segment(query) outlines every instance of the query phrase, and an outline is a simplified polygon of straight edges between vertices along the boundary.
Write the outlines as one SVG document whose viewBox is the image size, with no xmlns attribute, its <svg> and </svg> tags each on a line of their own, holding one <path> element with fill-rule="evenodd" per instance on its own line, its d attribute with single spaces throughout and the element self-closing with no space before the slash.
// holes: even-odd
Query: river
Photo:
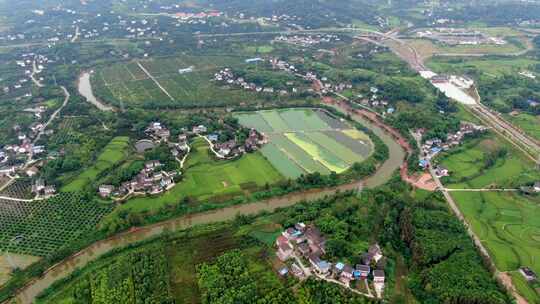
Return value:
<svg viewBox="0 0 540 304">
<path fill-rule="evenodd" d="M 94 105 L 99 109 L 103 111 L 112 111 L 113 107 L 104 104 L 96 98 L 93 92 L 90 79 L 92 71 L 88 72 L 82 72 L 78 80 L 78 90 L 79 94 L 83 96 L 89 102 Z"/>
<path fill-rule="evenodd" d="M 339 186 L 334 188 L 316 189 L 300 192 L 256 202 L 232 206 L 216 210 L 188 215 L 143 227 L 135 228 L 129 231 L 118 234 L 110 238 L 96 242 L 70 257 L 49 268 L 42 276 L 31 281 L 17 293 L 16 297 L 19 303 L 33 303 L 36 296 L 56 281 L 69 276 L 74 270 L 82 268 L 92 261 L 115 248 L 124 246 L 157 236 L 165 231 L 177 231 L 199 225 L 231 220 L 238 214 L 251 215 L 264 211 L 273 211 L 277 208 L 288 207 L 303 201 L 311 201 L 335 194 L 338 191 L 355 190 L 360 189 L 364 186 L 369 187 L 375 187 L 383 184 L 388 181 L 404 161 L 405 153 L 401 146 L 393 140 L 392 136 L 386 133 L 381 129 L 359 116 L 353 114 L 352 118 L 361 123 L 374 132 L 389 148 L 389 158 L 380 166 L 375 174 L 363 181 Z M 336 107 L 340 112 L 345 110 Z"/>
</svg>

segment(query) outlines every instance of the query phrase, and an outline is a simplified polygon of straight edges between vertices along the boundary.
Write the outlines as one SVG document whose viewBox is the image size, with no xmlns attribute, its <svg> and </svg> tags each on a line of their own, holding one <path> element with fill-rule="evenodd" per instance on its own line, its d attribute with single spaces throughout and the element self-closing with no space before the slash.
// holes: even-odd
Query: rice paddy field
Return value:
<svg viewBox="0 0 540 304">
<path fill-rule="evenodd" d="M 521 266 L 528 266 L 538 273 L 540 269 L 540 197 L 524 195 L 517 192 L 451 192 L 452 196 L 465 216 L 467 221 L 489 251 L 498 269 L 502 271 L 515 271 Z M 515 188 L 522 184 L 540 179 L 540 174 L 533 164 L 509 147 L 507 156 L 498 160 L 493 167 L 483 168 L 485 155 L 494 149 L 506 146 L 502 139 L 491 137 L 474 140 L 452 154 L 442 157 L 440 162 L 451 170 L 453 176 L 445 182 L 445 187 L 459 189 L 475 189 L 495 187 Z"/>
<path fill-rule="evenodd" d="M 93 75 L 91 81 L 96 95 L 123 108 L 140 107 L 148 103 L 171 106 L 180 106 L 222 105 L 229 104 L 248 103 L 257 99 L 254 93 L 235 88 L 223 89 L 221 84 L 212 81 L 214 73 L 225 67 L 238 67 L 246 64 L 245 57 L 225 56 L 187 56 L 159 58 L 117 64 L 99 69 Z M 186 69 L 191 67 L 193 72 L 179 73 L 179 69 Z"/>
<path fill-rule="evenodd" d="M 204 139 L 198 138 L 192 144 L 192 150 L 187 160 L 184 178 L 169 191 L 159 196 L 142 197 L 131 199 L 121 206 L 119 210 L 129 210 L 138 212 L 158 209 L 168 204 L 176 204 L 186 197 L 195 202 L 208 200 L 219 201 L 225 201 L 247 192 L 253 192 L 261 189 L 267 184 L 271 185 L 283 180 L 283 176 L 267 161 L 260 152 L 245 154 L 240 159 L 227 161 L 215 160 L 210 156 L 209 147 Z"/>
<path fill-rule="evenodd" d="M 367 135 L 355 129 L 347 123 L 331 116 L 323 110 L 317 109 L 280 109 L 275 110 L 239 113 L 235 115 L 241 124 L 247 127 L 254 128 L 269 137 L 269 143 L 262 148 L 261 152 L 280 173 L 289 178 L 296 178 L 303 174 L 317 172 L 328 174 L 332 172 L 341 173 L 345 171 L 353 164 L 365 160 L 371 153 L 374 146 Z"/>
</svg>

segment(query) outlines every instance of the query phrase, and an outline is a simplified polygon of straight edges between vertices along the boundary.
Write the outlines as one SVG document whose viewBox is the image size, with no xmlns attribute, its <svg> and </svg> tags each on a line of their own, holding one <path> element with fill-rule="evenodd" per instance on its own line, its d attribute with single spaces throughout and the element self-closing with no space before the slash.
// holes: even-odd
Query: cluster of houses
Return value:
<svg viewBox="0 0 540 304">
<path fill-rule="evenodd" d="M 538 181 L 534 183 L 535 184 L 520 187 L 520 191 L 526 194 L 532 195 L 539 194 L 540 194 L 540 181 Z"/>
<path fill-rule="evenodd" d="M 327 77 L 319 77 L 316 73 L 307 71 L 305 74 L 301 74 L 299 70 L 292 64 L 278 58 L 270 58 L 269 62 L 271 63 L 273 69 L 281 70 L 301 77 L 307 81 L 313 82 L 317 90 L 324 94 L 328 94 L 337 92 L 341 92 L 347 89 L 352 89 L 352 84 L 346 83 L 333 84 Z M 293 93 L 299 91 L 295 88 L 293 88 Z M 311 88 L 306 91 L 311 92 L 314 90 Z M 293 83 L 289 84 L 292 85 Z"/>
<path fill-rule="evenodd" d="M 178 12 L 174 14 L 174 17 L 181 20 L 186 21 L 188 21 L 192 19 L 205 19 L 215 17 L 219 17 L 223 15 L 223 13 L 219 11 L 212 11 L 210 12 L 201 12 L 197 13 L 189 12 Z"/>
<path fill-rule="evenodd" d="M 337 35 L 327 34 L 322 34 L 318 35 L 281 35 L 274 38 L 273 42 L 280 42 L 305 47 L 316 45 L 322 43 L 328 43 L 333 42 L 340 41 L 340 39 Z"/>
<path fill-rule="evenodd" d="M 23 156 L 32 155 L 32 157 L 37 156 L 46 152 L 45 146 L 41 145 L 34 145 L 31 140 L 26 134 L 19 132 L 18 137 L 19 143 L 6 145 L 0 148 L 0 175 L 10 175 L 15 173 L 18 169 L 22 167 L 22 164 L 15 164 L 17 159 Z M 41 131 L 43 127 L 42 123 L 37 126 L 31 128 L 34 135 Z M 31 177 L 36 174 L 32 171 L 30 174 L 27 170 L 27 175 Z M 16 125 L 15 130 L 20 131 L 20 127 Z"/>
<path fill-rule="evenodd" d="M 386 100 L 380 98 L 379 93 L 379 88 L 375 87 L 376 86 L 371 86 L 367 95 L 359 94 L 356 96 L 358 99 L 356 103 L 364 106 L 369 107 L 378 112 L 382 112 L 382 114 L 391 114 L 395 113 L 396 109 Z"/>
<path fill-rule="evenodd" d="M 426 140 L 421 147 L 421 157 L 419 161 L 419 166 L 423 168 L 428 168 L 431 159 L 432 159 L 442 151 L 447 151 L 453 147 L 460 145 L 466 136 L 469 135 L 481 133 L 487 131 L 487 127 L 467 122 L 460 122 L 460 128 L 457 132 L 448 134 L 446 139 L 444 140 L 437 138 Z M 440 166 L 436 168 L 436 173 L 439 177 L 448 176 L 449 173 L 447 169 Z M 418 136 L 422 136 L 425 132 L 425 129 L 419 129 L 415 131 Z"/>
<path fill-rule="evenodd" d="M 156 160 L 146 162 L 144 168 L 130 181 L 124 182 L 121 186 L 117 188 L 112 185 L 100 185 L 98 190 L 101 197 L 105 198 L 113 196 L 116 197 L 124 196 L 132 193 L 141 194 L 141 193 L 154 195 L 170 189 L 175 185 L 174 178 L 178 173 L 176 171 L 168 172 L 162 170 L 162 164 Z"/>
<path fill-rule="evenodd" d="M 145 133 L 147 135 L 155 141 L 158 142 L 167 142 L 171 134 L 170 130 L 168 129 L 163 125 L 159 122 L 153 122 L 146 128 Z"/>
<path fill-rule="evenodd" d="M 233 85 L 241 88 L 247 91 L 251 91 L 259 93 L 266 93 L 271 94 L 278 93 L 281 95 L 286 95 L 290 93 L 286 90 L 279 90 L 272 87 L 266 87 L 258 86 L 254 83 L 250 82 L 247 82 L 244 78 L 235 76 L 233 72 L 230 68 L 226 68 L 221 70 L 214 75 L 214 80 L 228 85 Z M 294 94 L 297 90 L 293 87 L 292 91 Z"/>
<path fill-rule="evenodd" d="M 230 159 L 235 158 L 247 152 L 252 152 L 258 150 L 262 146 L 268 142 L 267 138 L 258 132 L 254 129 L 250 129 L 249 134 L 245 141 L 243 143 L 239 143 L 236 139 L 232 139 L 224 142 L 219 142 L 219 134 L 208 134 L 207 139 L 213 143 L 213 149 L 215 152 L 217 157 L 221 159 Z"/>
<path fill-rule="evenodd" d="M 317 227 L 313 225 L 306 225 L 303 223 L 297 223 L 296 225 L 285 230 L 276 240 L 277 251 L 276 255 L 283 262 L 293 259 L 293 262 L 279 270 L 280 275 L 286 275 L 290 272 L 299 279 L 303 279 L 312 274 L 322 279 L 337 280 L 346 287 L 350 287 L 351 282 L 357 280 L 367 280 L 371 275 L 376 291 L 380 292 L 384 289 L 385 275 L 380 262 L 383 260 L 383 255 L 380 247 L 376 244 L 369 247 L 368 251 L 361 256 L 361 264 L 351 265 L 340 261 L 332 263 L 322 258 L 326 252 L 326 240 Z M 302 261 L 306 261 L 310 264 L 306 267 Z M 371 267 L 378 264 L 379 266 Z"/>
</svg>

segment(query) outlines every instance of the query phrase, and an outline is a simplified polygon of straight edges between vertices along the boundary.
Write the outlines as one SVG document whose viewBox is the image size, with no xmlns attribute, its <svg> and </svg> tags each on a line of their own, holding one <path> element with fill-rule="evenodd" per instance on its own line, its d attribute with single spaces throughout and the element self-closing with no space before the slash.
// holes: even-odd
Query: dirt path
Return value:
<svg viewBox="0 0 540 304">
<path fill-rule="evenodd" d="M 72 43 L 76 42 L 80 35 L 80 30 L 78 25 L 77 24 L 75 31 L 75 33 L 70 42 Z"/>
<path fill-rule="evenodd" d="M 37 80 L 35 75 L 37 74 L 39 70 L 38 69 L 36 65 L 36 62 L 34 58 L 32 65 L 32 72 L 30 76 L 31 80 L 33 81 L 35 85 L 41 88 L 42 87 L 44 87 L 44 85 L 42 84 Z"/>
<path fill-rule="evenodd" d="M 137 64 L 142 71 L 151 79 L 152 79 L 157 86 L 173 101 L 175 101 L 174 99 L 165 88 L 161 86 L 161 85 L 154 76 L 150 74 L 142 64 L 138 61 L 137 60 Z"/>
</svg>

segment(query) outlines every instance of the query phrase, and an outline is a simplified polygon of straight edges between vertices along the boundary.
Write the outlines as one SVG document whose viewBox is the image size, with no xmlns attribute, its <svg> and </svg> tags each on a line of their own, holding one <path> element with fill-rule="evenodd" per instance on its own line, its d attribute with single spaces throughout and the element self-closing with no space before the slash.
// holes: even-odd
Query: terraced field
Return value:
<svg viewBox="0 0 540 304">
<path fill-rule="evenodd" d="M 540 269 L 540 206 L 540 197 L 524 195 L 518 192 L 451 192 L 453 197 L 473 230 L 478 236 L 490 253 L 498 269 L 502 271 L 515 271 L 522 266 L 528 266 L 538 273 Z M 488 188 L 492 186 L 496 188 L 514 188 L 540 179 L 540 174 L 534 165 L 502 140 L 494 136 L 474 140 L 459 148 L 452 153 L 441 158 L 440 162 L 451 170 L 451 178 L 445 178 L 445 186 L 449 188 L 468 189 Z M 505 148 L 509 151 L 504 158 L 500 158 L 492 165 L 486 166 L 486 156 L 500 148 Z"/>
<path fill-rule="evenodd" d="M 295 178 L 302 174 L 317 172 L 328 174 L 332 172 L 341 173 L 345 171 L 356 162 L 360 162 L 369 156 L 373 149 L 373 145 L 366 134 L 355 129 L 345 122 L 333 117 L 322 110 L 310 109 L 282 109 L 276 110 L 242 113 L 235 114 L 240 123 L 247 127 L 254 128 L 268 136 L 270 142 L 262 150 L 263 155 L 286 177 Z"/>
</svg>

